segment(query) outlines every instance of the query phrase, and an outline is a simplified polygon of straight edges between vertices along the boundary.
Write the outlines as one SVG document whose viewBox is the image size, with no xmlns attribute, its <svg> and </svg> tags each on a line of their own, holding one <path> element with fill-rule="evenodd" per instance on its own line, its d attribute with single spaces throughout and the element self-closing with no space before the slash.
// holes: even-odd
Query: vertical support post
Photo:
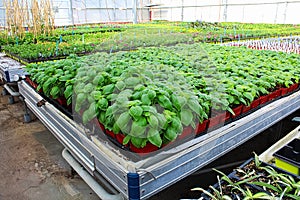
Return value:
<svg viewBox="0 0 300 200">
<path fill-rule="evenodd" d="M 133 24 L 137 24 L 137 0 L 133 0 L 133 6 L 132 10 L 133 18 Z"/>
<path fill-rule="evenodd" d="M 277 3 L 276 7 L 276 11 L 275 15 L 274 24 L 278 23 L 277 22 L 278 12 L 279 3 Z"/>
<path fill-rule="evenodd" d="M 218 22 L 221 22 L 221 9 L 222 7 L 221 0 L 219 0 L 219 11 L 218 18 Z"/>
<path fill-rule="evenodd" d="M 84 0 L 84 11 L 85 19 L 85 23 L 87 23 L 87 5 L 86 0 Z"/>
<path fill-rule="evenodd" d="M 184 17 L 184 0 L 182 0 L 181 3 L 181 21 L 183 21 Z"/>
<path fill-rule="evenodd" d="M 223 0 L 224 9 L 224 13 L 223 18 L 224 16 L 224 22 L 227 22 L 227 13 L 228 1 L 227 0 Z"/>
<path fill-rule="evenodd" d="M 286 0 L 285 5 L 284 15 L 284 19 L 283 23 L 285 24 L 286 22 L 286 18 L 287 12 L 288 2 Z"/>
<path fill-rule="evenodd" d="M 113 3 L 114 3 L 113 8 L 113 20 L 116 21 L 116 1 L 114 0 Z"/>
<path fill-rule="evenodd" d="M 128 15 L 127 10 L 128 12 L 127 7 L 128 9 L 127 0 L 125 2 L 125 9 L 126 7 L 125 12 L 125 16 L 127 22 L 128 20 Z"/>
<path fill-rule="evenodd" d="M 73 5 L 72 0 L 69 0 L 69 14 L 71 18 L 71 22 L 72 26 L 74 26 L 74 22 L 73 9 Z"/>
<path fill-rule="evenodd" d="M 101 17 L 103 13 L 103 16 L 105 16 L 103 12 L 102 13 L 103 9 L 101 8 L 104 8 L 104 5 L 102 5 L 103 3 L 102 2 L 104 1 L 100 0 L 99 1 L 99 22 L 101 22 Z M 103 19 L 103 21 L 104 21 L 104 20 Z"/>
<path fill-rule="evenodd" d="M 242 13 L 243 12 L 242 18 L 242 22 L 244 22 L 245 14 L 245 7 L 244 5 L 242 11 L 243 9 Z"/>
<path fill-rule="evenodd" d="M 128 188 L 128 195 L 130 200 L 139 200 L 140 198 L 140 187 L 139 174 L 135 173 L 129 173 L 127 174 Z"/>
</svg>

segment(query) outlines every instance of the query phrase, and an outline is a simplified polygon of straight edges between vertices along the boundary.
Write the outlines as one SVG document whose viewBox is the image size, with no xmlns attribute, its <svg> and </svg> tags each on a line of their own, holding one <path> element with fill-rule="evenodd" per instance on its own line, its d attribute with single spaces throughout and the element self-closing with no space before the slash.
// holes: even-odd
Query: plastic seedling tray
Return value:
<svg viewBox="0 0 300 200">
<path fill-rule="evenodd" d="M 276 166 L 289 172 L 298 176 L 300 175 L 300 139 L 295 139 L 293 140 L 285 146 L 284 145 L 281 149 L 274 153 L 275 161 Z"/>
</svg>

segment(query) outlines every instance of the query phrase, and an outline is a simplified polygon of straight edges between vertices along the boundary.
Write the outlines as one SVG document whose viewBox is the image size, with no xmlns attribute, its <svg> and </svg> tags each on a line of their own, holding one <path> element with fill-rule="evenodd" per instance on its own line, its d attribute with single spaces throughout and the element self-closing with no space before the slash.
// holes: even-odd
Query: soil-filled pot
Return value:
<svg viewBox="0 0 300 200">
<path fill-rule="evenodd" d="M 215 116 L 210 118 L 209 121 L 209 125 L 207 126 L 211 127 L 214 127 L 218 125 L 223 121 L 224 121 L 225 117 L 225 112 L 223 116 L 223 114 L 219 114 Z"/>
<path fill-rule="evenodd" d="M 232 115 L 232 118 L 235 118 L 239 116 L 240 114 L 241 116 L 243 105 L 239 105 L 237 106 L 232 109 L 235 114 L 236 115 Z"/>
<path fill-rule="evenodd" d="M 225 117 L 225 121 L 227 121 L 231 119 L 231 113 L 227 111 L 226 110 Z"/>
<path fill-rule="evenodd" d="M 257 108 L 260 104 L 260 98 L 258 98 L 254 100 L 250 105 L 251 109 Z"/>
<path fill-rule="evenodd" d="M 106 129 L 105 132 L 106 134 L 112 138 L 116 138 L 115 137 L 116 134 L 112 131 Z M 121 144 L 122 144 L 122 143 L 121 142 Z"/>
<path fill-rule="evenodd" d="M 63 96 L 60 97 L 56 99 L 55 99 L 61 106 L 66 107 L 67 105 L 67 101 L 65 97 Z"/>
<path fill-rule="evenodd" d="M 281 96 L 284 96 L 288 94 L 289 89 L 287 88 L 282 88 L 280 89 L 281 91 Z"/>
<path fill-rule="evenodd" d="M 243 104 L 242 113 L 246 113 L 250 111 L 251 110 L 251 106 L 249 105 L 250 106 L 244 105 Z"/>
<path fill-rule="evenodd" d="M 272 92 L 267 96 L 269 96 L 268 100 L 270 101 L 275 99 L 281 95 L 281 90 L 276 90 Z"/>
<path fill-rule="evenodd" d="M 115 134 L 116 141 L 120 144 L 123 145 L 123 141 L 126 136 L 122 133 L 117 133 L 119 134 Z M 128 144 L 127 144 L 123 146 L 128 146 Z"/>
<path fill-rule="evenodd" d="M 261 96 L 259 97 L 260 101 L 261 106 L 262 105 L 268 102 L 269 98 L 269 96 L 267 95 L 263 95 L 265 96 Z"/>
<path fill-rule="evenodd" d="M 178 139 L 184 139 L 189 137 L 189 136 L 193 137 L 195 133 L 195 129 L 194 131 L 193 127 L 189 126 L 185 127 L 184 127 L 183 131 L 178 137 Z"/>
<path fill-rule="evenodd" d="M 204 120 L 203 122 L 198 124 L 196 127 L 196 135 L 200 135 L 202 133 L 206 131 L 209 120 Z"/>
<path fill-rule="evenodd" d="M 148 155 L 146 154 L 154 151 L 155 151 L 159 149 L 158 147 L 150 143 L 147 143 L 145 147 L 141 148 L 139 148 L 135 147 L 131 142 L 130 145 L 130 150 L 133 152 L 137 153 L 142 156 L 144 155 Z"/>
<path fill-rule="evenodd" d="M 299 84 L 297 83 L 295 83 L 289 87 L 288 90 L 289 93 L 293 92 L 298 89 Z"/>
<path fill-rule="evenodd" d="M 100 129 L 101 130 L 105 132 L 105 128 L 103 124 L 97 119 L 96 124 L 97 122 L 97 124 Z"/>
</svg>

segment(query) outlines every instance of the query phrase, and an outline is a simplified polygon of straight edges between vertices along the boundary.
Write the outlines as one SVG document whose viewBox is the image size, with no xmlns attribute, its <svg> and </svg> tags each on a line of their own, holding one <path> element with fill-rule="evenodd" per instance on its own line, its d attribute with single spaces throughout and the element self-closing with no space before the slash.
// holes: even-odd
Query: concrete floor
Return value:
<svg viewBox="0 0 300 200">
<path fill-rule="evenodd" d="M 69 166 L 62 157 L 61 154 L 63 147 L 49 131 L 44 126 L 39 120 L 35 119 L 29 123 L 23 123 L 24 108 L 22 102 L 16 98 L 14 104 L 8 104 L 8 96 L 1 95 L 0 98 L 0 200 L 73 200 L 100 200 L 80 177 L 71 175 L 71 170 Z M 3 87 L 0 87 L 1 92 Z"/>
</svg>

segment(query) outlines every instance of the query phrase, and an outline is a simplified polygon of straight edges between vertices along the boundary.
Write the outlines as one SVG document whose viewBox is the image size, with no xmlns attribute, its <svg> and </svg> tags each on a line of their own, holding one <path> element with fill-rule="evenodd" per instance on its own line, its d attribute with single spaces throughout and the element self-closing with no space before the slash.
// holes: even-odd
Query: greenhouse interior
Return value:
<svg viewBox="0 0 300 200">
<path fill-rule="evenodd" d="M 296 0 L 171 0 L 0 0 L 0 200 L 66 200 L 70 199 L 91 200 L 158 200 L 162 199 L 173 200 L 236 200 L 241 199 L 300 200 L 300 1 Z"/>
</svg>

